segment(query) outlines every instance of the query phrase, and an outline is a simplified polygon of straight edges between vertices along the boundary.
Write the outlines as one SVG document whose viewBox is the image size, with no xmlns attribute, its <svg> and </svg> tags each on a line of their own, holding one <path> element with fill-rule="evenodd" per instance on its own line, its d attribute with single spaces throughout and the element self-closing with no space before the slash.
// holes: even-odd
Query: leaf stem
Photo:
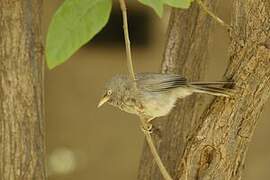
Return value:
<svg viewBox="0 0 270 180">
<path fill-rule="evenodd" d="M 127 60 L 127 64 L 130 76 L 133 80 L 136 80 L 134 71 L 132 58 L 130 44 L 129 34 L 128 27 L 127 13 L 126 8 L 125 0 L 119 0 L 120 6 L 122 12 L 123 22 L 123 26 L 125 41 L 126 50 Z"/>
<path fill-rule="evenodd" d="M 161 173 L 163 176 L 165 180 L 173 180 L 169 173 L 168 172 L 161 159 L 153 142 L 153 140 L 151 136 L 151 132 L 147 130 L 145 130 L 149 128 L 148 126 L 149 124 L 145 120 L 144 118 L 140 118 L 143 130 L 142 130 L 145 135 L 147 143 L 148 143 L 150 150 L 151 154 L 153 155 L 154 159 L 157 164 L 159 168 Z"/>
<path fill-rule="evenodd" d="M 210 16 L 217 22 L 221 25 L 226 27 L 228 29 L 232 29 L 230 28 L 232 27 L 227 24 L 221 19 L 208 9 L 208 7 L 200 0 L 196 0 L 196 1 L 201 8 Z"/>
</svg>

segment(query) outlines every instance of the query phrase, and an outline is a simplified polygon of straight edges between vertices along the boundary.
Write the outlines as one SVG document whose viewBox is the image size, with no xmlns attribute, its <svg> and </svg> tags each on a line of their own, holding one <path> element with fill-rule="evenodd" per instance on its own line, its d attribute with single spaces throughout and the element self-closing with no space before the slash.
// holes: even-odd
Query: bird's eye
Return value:
<svg viewBox="0 0 270 180">
<path fill-rule="evenodd" d="M 112 90 L 108 90 L 107 92 L 107 96 L 108 94 L 109 96 L 112 94 Z"/>
</svg>

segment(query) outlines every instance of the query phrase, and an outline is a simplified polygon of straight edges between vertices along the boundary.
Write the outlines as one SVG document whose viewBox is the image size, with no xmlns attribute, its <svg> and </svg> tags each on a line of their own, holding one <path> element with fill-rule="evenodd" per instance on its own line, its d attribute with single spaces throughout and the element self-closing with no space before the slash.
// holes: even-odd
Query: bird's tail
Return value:
<svg viewBox="0 0 270 180">
<path fill-rule="evenodd" d="M 191 82 L 189 86 L 194 90 L 192 91 L 199 93 L 203 93 L 211 95 L 218 96 L 229 97 L 233 95 L 233 93 L 232 89 L 227 88 L 223 87 L 219 87 L 217 86 L 231 85 L 234 83 L 232 82 L 219 81 L 217 82 Z"/>
</svg>

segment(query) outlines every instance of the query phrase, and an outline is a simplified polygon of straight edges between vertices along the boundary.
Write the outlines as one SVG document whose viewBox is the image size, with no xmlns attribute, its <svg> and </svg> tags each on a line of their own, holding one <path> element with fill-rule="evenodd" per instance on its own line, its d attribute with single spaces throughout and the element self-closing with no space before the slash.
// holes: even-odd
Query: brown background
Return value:
<svg viewBox="0 0 270 180">
<path fill-rule="evenodd" d="M 103 180 L 107 179 L 116 180 L 135 180 L 143 141 L 143 137 L 138 126 L 138 120 L 135 116 L 127 114 L 109 106 L 105 106 L 98 110 L 96 106 L 103 91 L 104 84 L 113 74 L 126 73 L 125 54 L 124 46 L 104 45 L 90 45 L 81 49 L 66 63 L 58 67 L 51 71 L 46 71 L 46 83 L 45 81 L 46 103 L 47 141 L 48 163 L 49 180 Z M 155 72 L 159 71 L 160 62 L 162 58 L 163 46 L 166 35 L 166 26 L 168 19 L 168 13 L 160 20 L 151 10 L 140 5 L 137 2 L 129 3 L 129 7 L 146 10 L 150 17 L 151 32 L 150 37 L 151 42 L 148 46 L 142 47 L 133 47 L 133 56 L 136 72 L 150 71 Z M 269 126 L 270 104 L 268 103 L 263 113 L 248 152 L 246 169 L 244 179 L 250 180 L 257 179 L 270 179 L 270 174 L 269 168 L 270 164 L 270 143 L 267 139 L 270 137 Z M 210 56 L 206 79 L 209 80 L 216 80 L 221 79 L 223 73 L 228 59 L 227 52 L 228 36 L 225 30 L 217 24 L 213 29 Z M 52 16 L 56 9 L 61 4 L 61 0 L 48 0 L 44 2 L 44 35 L 46 34 L 48 25 Z M 228 23 L 229 17 L 230 7 L 226 4 L 220 4 L 217 14 Z"/>
</svg>

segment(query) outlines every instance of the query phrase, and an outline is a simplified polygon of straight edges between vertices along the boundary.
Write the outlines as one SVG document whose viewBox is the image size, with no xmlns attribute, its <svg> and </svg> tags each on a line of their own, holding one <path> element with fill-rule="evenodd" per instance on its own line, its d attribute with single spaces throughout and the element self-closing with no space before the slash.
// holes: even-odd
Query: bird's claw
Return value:
<svg viewBox="0 0 270 180">
<path fill-rule="evenodd" d="M 144 132 L 151 133 L 149 134 L 153 133 L 153 125 L 151 123 L 147 123 L 147 124 L 141 126 L 141 130 Z"/>
</svg>

